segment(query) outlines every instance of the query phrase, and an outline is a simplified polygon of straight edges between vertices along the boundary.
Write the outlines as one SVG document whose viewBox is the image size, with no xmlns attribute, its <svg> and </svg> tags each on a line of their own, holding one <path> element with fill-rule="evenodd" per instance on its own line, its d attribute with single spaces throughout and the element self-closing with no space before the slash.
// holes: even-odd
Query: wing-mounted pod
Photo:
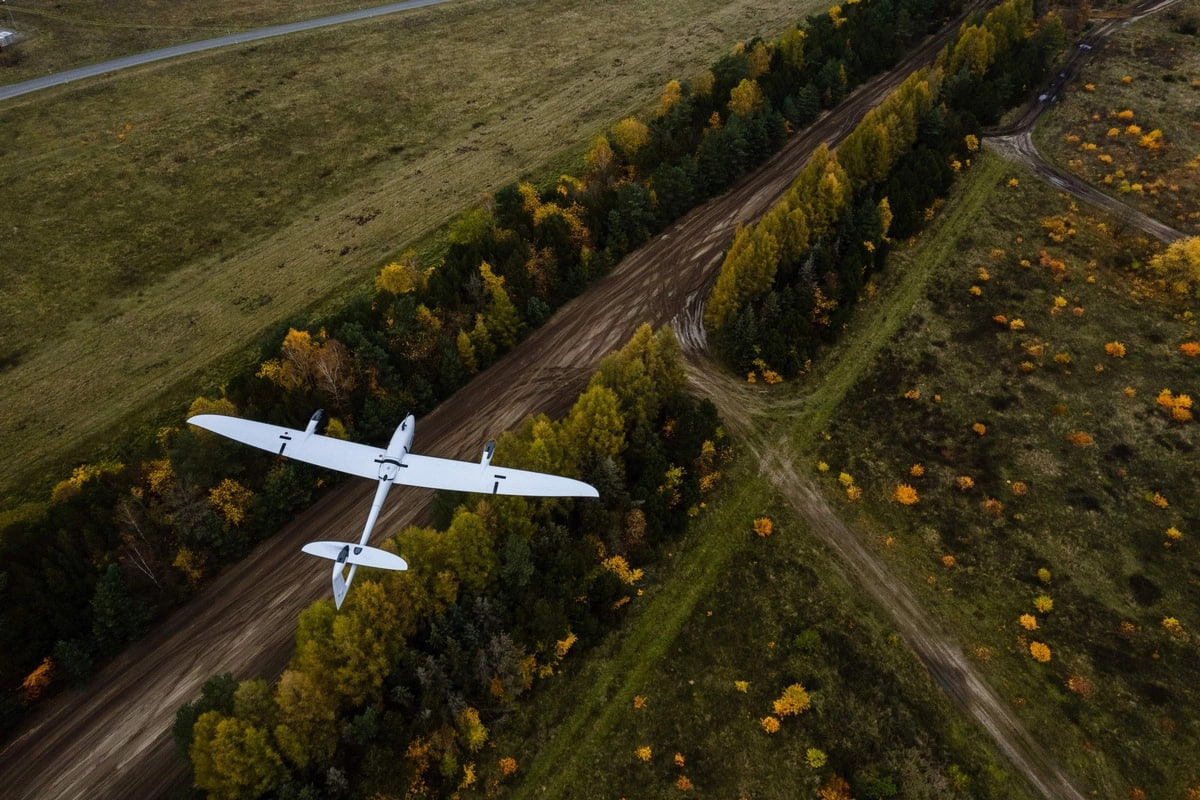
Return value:
<svg viewBox="0 0 1200 800">
<path fill-rule="evenodd" d="M 489 466 L 493 456 L 496 444 L 495 440 L 489 440 L 485 445 L 480 463 L 483 468 Z"/>
<path fill-rule="evenodd" d="M 310 435 L 314 434 L 319 423 L 323 415 L 323 410 L 318 409 L 311 418 L 305 430 L 305 435 Z"/>
</svg>

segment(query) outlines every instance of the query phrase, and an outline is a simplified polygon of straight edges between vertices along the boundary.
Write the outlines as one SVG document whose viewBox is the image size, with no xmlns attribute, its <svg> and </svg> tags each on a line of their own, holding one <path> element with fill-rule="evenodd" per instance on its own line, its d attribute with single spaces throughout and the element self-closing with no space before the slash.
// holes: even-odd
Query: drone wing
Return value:
<svg viewBox="0 0 1200 800">
<path fill-rule="evenodd" d="M 560 476 L 497 466 L 489 463 L 473 463 L 412 454 L 407 454 L 395 482 L 427 488 L 490 494 L 554 497 L 599 497 L 598 490 L 585 482 Z"/>
<path fill-rule="evenodd" d="M 188 419 L 189 423 L 248 445 L 319 466 L 375 480 L 380 478 L 379 460 L 387 455 L 381 449 L 320 435 L 306 430 L 287 428 L 245 419 L 213 414 L 201 414 Z"/>
</svg>

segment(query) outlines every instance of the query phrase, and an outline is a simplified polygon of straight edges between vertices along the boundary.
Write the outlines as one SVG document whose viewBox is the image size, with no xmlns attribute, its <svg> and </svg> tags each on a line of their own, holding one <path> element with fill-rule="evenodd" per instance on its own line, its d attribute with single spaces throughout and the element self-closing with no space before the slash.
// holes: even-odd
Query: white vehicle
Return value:
<svg viewBox="0 0 1200 800">
<path fill-rule="evenodd" d="M 415 418 L 408 415 L 395 431 L 385 450 L 317 434 L 316 429 L 323 413 L 317 410 L 303 431 L 224 415 L 204 414 L 191 417 L 188 423 L 248 445 L 319 466 L 378 481 L 376 495 L 358 544 L 327 541 L 313 542 L 302 547 L 305 553 L 334 560 L 332 579 L 335 604 L 340 608 L 358 565 L 383 569 L 404 570 L 408 564 L 398 556 L 367 544 L 389 489 L 396 483 L 428 488 L 491 494 L 556 497 L 599 497 L 597 489 L 584 482 L 559 476 L 490 465 L 496 442 L 488 441 L 479 464 L 412 454 L 410 448 L 414 436 Z"/>
</svg>

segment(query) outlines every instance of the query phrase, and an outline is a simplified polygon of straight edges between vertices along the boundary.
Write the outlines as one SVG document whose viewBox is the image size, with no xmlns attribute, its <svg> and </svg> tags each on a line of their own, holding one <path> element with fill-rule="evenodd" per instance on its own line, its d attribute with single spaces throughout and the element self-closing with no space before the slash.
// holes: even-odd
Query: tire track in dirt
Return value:
<svg viewBox="0 0 1200 800">
<path fill-rule="evenodd" d="M 184 770 L 174 755 L 170 727 L 179 704 L 196 696 L 207 676 L 229 671 L 239 678 L 278 675 L 290 657 L 298 612 L 328 592 L 328 572 L 298 550 L 312 539 L 357 539 L 375 486 L 357 481 L 342 483 L 239 563 L 228 567 L 202 595 L 174 613 L 100 672 L 87 687 L 66 692 L 39 708 L 0 753 L 0 784 L 10 799 L 160 797 L 183 780 Z M 819 144 L 835 145 L 913 70 L 929 63 L 965 16 L 967 12 L 914 50 L 891 71 L 868 82 L 806 130 L 792 137 L 768 163 L 739 180 L 729 192 L 694 210 L 623 261 L 612 272 L 569 303 L 515 349 L 417 422 L 416 451 L 451 458 L 476 459 L 485 440 L 514 426 L 531 413 L 565 413 L 603 356 L 626 341 L 640 324 L 665 325 L 682 311 L 695 317 L 736 226 L 753 222 L 770 208 Z M 403 526 L 424 521 L 431 491 L 397 486 L 380 516 L 376 541 Z M 703 345 L 702 328 L 693 328 L 693 339 Z M 974 0 L 967 10 L 983 7 L 985 0 Z"/>
</svg>

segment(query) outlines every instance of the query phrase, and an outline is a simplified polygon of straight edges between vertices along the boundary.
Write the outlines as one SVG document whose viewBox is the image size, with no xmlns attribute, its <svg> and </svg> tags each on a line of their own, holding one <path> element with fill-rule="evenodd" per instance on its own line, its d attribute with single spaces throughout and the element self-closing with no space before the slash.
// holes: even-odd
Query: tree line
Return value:
<svg viewBox="0 0 1200 800">
<path fill-rule="evenodd" d="M 383 546 L 403 554 L 411 565 L 406 573 L 369 573 L 357 582 L 339 613 L 329 598 L 317 601 L 301 614 L 292 661 L 276 683 L 216 676 L 206 683 L 199 699 L 180 708 L 174 728 L 179 753 L 189 759 L 196 786 L 216 798 L 381 796 L 446 796 L 473 783 L 488 739 L 488 728 L 512 710 L 520 696 L 554 672 L 572 648 L 597 638 L 636 598 L 643 565 L 680 534 L 718 478 L 729 451 L 713 404 L 683 394 L 686 379 L 674 333 L 643 326 L 625 347 L 607 357 L 564 420 L 533 417 L 498 441 L 495 457 L 507 464 L 582 477 L 600 489 L 600 500 L 451 497 L 439 503 L 439 525 L 404 529 Z"/>
<path fill-rule="evenodd" d="M 1011 0 L 963 24 L 956 39 L 941 52 L 933 68 L 915 72 L 877 108 L 867 114 L 834 153 L 819 148 L 778 203 L 758 224 L 737 231 L 706 305 L 705 325 L 729 365 L 752 380 L 794 377 L 805 372 L 817 347 L 835 337 L 874 272 L 883 266 L 892 239 L 911 237 L 933 214 L 957 173 L 978 149 L 981 128 L 996 123 L 1004 110 L 1024 100 L 1049 70 L 1066 37 L 1061 21 L 1052 14 L 1035 21 L 1032 0 Z"/>
<path fill-rule="evenodd" d="M 383 442 L 405 412 L 424 413 L 517 343 L 520 338 L 648 238 L 778 150 L 790 130 L 810 122 L 867 77 L 894 64 L 905 49 L 958 10 L 958 0 L 865 0 L 809 17 L 773 42 L 758 39 L 738 46 L 693 80 L 668 82 L 653 115 L 621 120 L 590 147 L 580 171 L 540 188 L 528 183 L 511 184 L 451 222 L 437 263 L 422 266 L 411 252 L 381 269 L 373 288 L 319 319 L 293 319 L 262 338 L 254 367 L 232 376 L 215 398 L 198 397 L 186 413 L 234 413 L 279 424 L 293 424 L 321 406 L 330 412 L 327 434 Z M 0 730 L 8 731 L 33 703 L 56 686 L 81 682 L 158 618 L 199 590 L 222 566 L 238 559 L 316 497 L 336 476 L 314 477 L 302 467 L 251 453 L 181 424 L 136 433 L 117 459 L 81 465 L 44 499 L 0 512 Z"/>
</svg>

